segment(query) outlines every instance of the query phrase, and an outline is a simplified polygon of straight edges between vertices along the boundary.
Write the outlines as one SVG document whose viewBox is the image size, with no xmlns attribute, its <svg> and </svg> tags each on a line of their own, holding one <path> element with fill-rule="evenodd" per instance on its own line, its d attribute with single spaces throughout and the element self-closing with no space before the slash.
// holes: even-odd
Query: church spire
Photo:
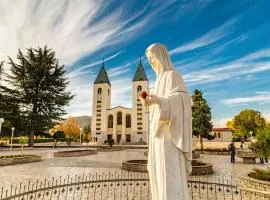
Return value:
<svg viewBox="0 0 270 200">
<path fill-rule="evenodd" d="M 105 68 L 104 59 L 103 60 L 102 66 L 95 81 L 94 80 L 94 84 L 109 83 L 107 84 L 111 85 L 108 77 L 107 72 Z"/>
<path fill-rule="evenodd" d="M 140 57 L 140 61 L 134 76 L 133 81 L 148 81 L 147 77 L 145 73 L 143 65 L 142 66 L 141 55 Z"/>
</svg>

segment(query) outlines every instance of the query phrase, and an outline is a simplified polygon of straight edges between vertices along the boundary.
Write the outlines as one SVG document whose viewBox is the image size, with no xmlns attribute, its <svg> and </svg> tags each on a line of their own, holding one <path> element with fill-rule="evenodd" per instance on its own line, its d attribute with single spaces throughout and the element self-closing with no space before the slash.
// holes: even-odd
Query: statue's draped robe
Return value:
<svg viewBox="0 0 270 200">
<path fill-rule="evenodd" d="M 159 97 L 160 101 L 160 105 L 156 104 L 150 106 L 150 128 L 149 143 L 148 164 L 148 168 L 150 179 L 151 192 L 153 200 L 188 200 L 187 174 L 191 173 L 192 145 L 192 116 L 191 105 L 192 101 L 189 95 L 181 77 L 178 72 L 171 70 L 169 71 L 165 71 L 157 77 L 155 87 L 151 93 Z"/>
</svg>

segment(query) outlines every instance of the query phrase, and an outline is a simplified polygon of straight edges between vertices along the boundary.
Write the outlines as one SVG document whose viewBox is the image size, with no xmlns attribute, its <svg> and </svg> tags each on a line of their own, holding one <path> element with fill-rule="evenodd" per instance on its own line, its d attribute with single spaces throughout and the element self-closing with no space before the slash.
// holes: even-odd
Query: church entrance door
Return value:
<svg viewBox="0 0 270 200">
<path fill-rule="evenodd" d="M 107 134 L 107 138 L 108 142 L 110 140 L 112 140 L 112 134 Z"/>
<path fill-rule="evenodd" d="M 131 142 L 131 134 L 126 134 L 126 142 Z"/>
<path fill-rule="evenodd" d="M 119 143 L 120 143 L 122 135 L 123 134 L 117 134 L 116 137 L 116 142 Z"/>
</svg>

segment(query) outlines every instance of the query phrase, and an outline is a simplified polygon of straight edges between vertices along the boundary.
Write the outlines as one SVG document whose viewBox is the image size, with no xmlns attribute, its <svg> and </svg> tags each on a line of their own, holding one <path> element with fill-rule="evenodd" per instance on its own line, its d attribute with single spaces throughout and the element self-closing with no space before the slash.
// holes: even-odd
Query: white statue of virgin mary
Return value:
<svg viewBox="0 0 270 200">
<path fill-rule="evenodd" d="M 192 146 L 192 101 L 182 78 L 179 72 L 175 71 L 168 54 L 167 48 L 161 44 L 153 44 L 147 48 L 146 55 L 156 75 L 155 87 L 146 98 L 140 97 L 141 102 L 145 106 L 149 106 L 150 110 L 150 125 L 149 142 L 148 165 L 148 169 L 150 180 L 151 192 L 153 200 L 188 200 L 187 175 L 191 174 Z"/>
</svg>

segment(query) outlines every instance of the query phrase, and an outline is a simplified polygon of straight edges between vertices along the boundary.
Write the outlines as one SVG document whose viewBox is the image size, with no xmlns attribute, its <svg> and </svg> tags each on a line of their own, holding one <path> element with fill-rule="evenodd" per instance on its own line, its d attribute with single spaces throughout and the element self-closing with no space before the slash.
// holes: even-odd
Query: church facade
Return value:
<svg viewBox="0 0 270 200">
<path fill-rule="evenodd" d="M 148 94 L 149 88 L 148 80 L 143 66 L 141 60 L 134 75 L 132 82 L 132 108 L 128 108 L 121 106 L 111 108 L 111 95 L 113 91 L 107 72 L 105 68 L 104 62 L 101 68 L 96 79 L 93 84 L 92 118 L 91 130 L 92 132 L 92 137 L 96 137 L 98 143 L 104 143 L 105 140 L 112 139 L 117 143 L 124 144 L 142 142 L 147 142 L 148 138 L 148 134 L 149 118 L 148 120 L 149 113 L 146 107 L 143 106 L 138 98 L 142 91 L 146 91 Z"/>
</svg>

